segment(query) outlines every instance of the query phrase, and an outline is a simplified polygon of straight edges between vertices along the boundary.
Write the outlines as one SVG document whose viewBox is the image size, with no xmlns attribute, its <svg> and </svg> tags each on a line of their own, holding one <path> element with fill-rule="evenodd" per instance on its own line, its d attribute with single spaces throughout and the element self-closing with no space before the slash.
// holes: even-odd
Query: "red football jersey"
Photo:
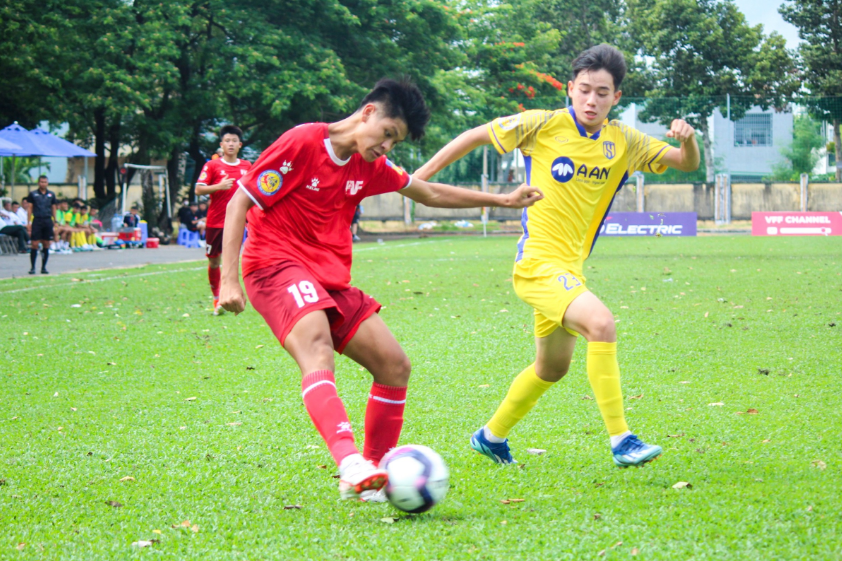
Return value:
<svg viewBox="0 0 842 561">
<path fill-rule="evenodd" d="M 251 167 L 251 162 L 239 158 L 236 163 L 228 163 L 222 157 L 205 163 L 196 185 L 216 185 L 228 178 L 234 179 L 234 183 L 230 189 L 216 191 L 210 194 L 210 202 L 206 222 L 206 227 L 219 228 L 224 228 L 226 207 L 237 188 L 237 182 L 246 175 Z"/>
<path fill-rule="evenodd" d="M 340 290 L 349 287 L 352 259 L 352 242 L 350 227 L 356 206 L 366 197 L 399 190 L 409 185 L 412 179 L 406 172 L 383 156 L 369 163 L 357 152 L 344 162 L 337 157 L 329 140 L 328 125 L 324 123 L 313 123 L 298 126 L 286 132 L 264 152 L 246 176 L 240 181 L 240 185 L 256 204 L 248 213 L 248 238 L 243 255 L 243 276 L 256 270 L 287 260 L 306 266 L 327 290 Z"/>
</svg>

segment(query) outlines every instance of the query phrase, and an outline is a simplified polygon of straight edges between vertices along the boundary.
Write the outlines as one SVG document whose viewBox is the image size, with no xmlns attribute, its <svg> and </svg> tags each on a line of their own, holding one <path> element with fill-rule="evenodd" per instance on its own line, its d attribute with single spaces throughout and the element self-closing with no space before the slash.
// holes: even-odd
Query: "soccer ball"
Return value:
<svg viewBox="0 0 842 561">
<path fill-rule="evenodd" d="M 405 445 L 396 448 L 387 453 L 381 462 L 381 466 L 388 473 L 388 482 L 385 488 L 385 493 L 392 505 L 403 511 L 411 513 L 419 513 L 427 511 L 444 498 L 449 486 L 449 472 L 442 458 L 430 448 L 420 445 Z"/>
</svg>

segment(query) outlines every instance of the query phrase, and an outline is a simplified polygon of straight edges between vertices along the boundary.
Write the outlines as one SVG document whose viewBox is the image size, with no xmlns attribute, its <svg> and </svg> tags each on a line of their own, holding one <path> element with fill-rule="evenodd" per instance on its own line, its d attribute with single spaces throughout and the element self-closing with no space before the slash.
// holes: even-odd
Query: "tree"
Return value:
<svg viewBox="0 0 842 561">
<path fill-rule="evenodd" d="M 836 162 L 836 181 L 842 181 L 842 142 L 840 142 L 840 127 L 842 123 L 842 56 L 842 0 L 786 0 L 779 10 L 784 20 L 798 27 L 799 36 L 804 42 L 800 44 L 799 53 L 803 63 L 802 76 L 804 85 L 815 98 L 806 100 L 812 114 L 818 118 L 832 122 Z"/>
<path fill-rule="evenodd" d="M 64 50 L 62 43 L 63 33 L 69 31 L 60 9 L 61 3 L 53 0 L 44 1 L 28 0 L 5 0 L 0 6 L 0 74 L 3 78 L 3 86 L 0 90 L 0 129 L 16 120 L 25 128 L 33 128 L 42 120 L 56 117 L 51 101 L 61 96 L 64 84 L 58 77 L 60 70 L 66 63 L 71 53 Z"/>
<path fill-rule="evenodd" d="M 518 0 L 508 3 L 485 0 L 473 0 L 455 3 L 455 10 L 462 33 L 457 44 L 453 46 L 462 57 L 461 64 L 451 70 L 436 71 L 434 82 L 442 100 L 434 114 L 427 137 L 420 147 L 428 158 L 444 144 L 462 132 L 501 116 L 513 114 L 527 109 L 560 107 L 564 105 L 565 85 L 549 72 L 561 35 L 559 30 L 537 19 L 536 10 L 540 3 L 533 0 Z M 443 172 L 441 178 L 453 182 L 478 180 L 482 169 L 482 157 L 479 150 Z M 492 165 L 500 163 L 500 159 L 493 155 Z"/>
<path fill-rule="evenodd" d="M 716 109 L 725 112 L 726 95 L 731 94 L 731 119 L 740 119 L 751 106 L 782 108 L 797 87 L 792 58 L 785 48 L 785 40 L 776 32 L 765 38 L 760 25 L 751 27 L 731 0 L 629 0 L 633 36 L 640 40 L 641 53 L 653 57 L 652 70 L 655 87 L 646 94 L 649 99 L 640 115 L 642 119 L 669 125 L 674 118 L 683 118 L 700 130 L 703 140 L 707 182 L 714 180 L 714 158 L 708 120 Z"/>
<path fill-rule="evenodd" d="M 797 181 L 802 173 L 811 174 L 821 156 L 817 150 L 825 146 L 826 138 L 822 133 L 820 124 L 807 115 L 798 115 L 794 117 L 792 142 L 781 150 L 782 155 L 786 158 L 786 163 L 775 166 L 773 170 L 773 179 L 785 181 Z"/>
</svg>

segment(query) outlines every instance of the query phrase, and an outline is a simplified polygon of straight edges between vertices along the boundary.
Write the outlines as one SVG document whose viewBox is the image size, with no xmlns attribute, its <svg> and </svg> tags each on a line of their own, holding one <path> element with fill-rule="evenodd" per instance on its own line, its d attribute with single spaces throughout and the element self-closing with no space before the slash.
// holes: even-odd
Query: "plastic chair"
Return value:
<svg viewBox="0 0 842 561">
<path fill-rule="evenodd" d="M 198 231 L 191 232 L 186 228 L 181 227 L 179 231 L 177 242 L 177 244 L 190 248 L 197 248 L 201 246 L 199 239 L 199 235 Z"/>
</svg>

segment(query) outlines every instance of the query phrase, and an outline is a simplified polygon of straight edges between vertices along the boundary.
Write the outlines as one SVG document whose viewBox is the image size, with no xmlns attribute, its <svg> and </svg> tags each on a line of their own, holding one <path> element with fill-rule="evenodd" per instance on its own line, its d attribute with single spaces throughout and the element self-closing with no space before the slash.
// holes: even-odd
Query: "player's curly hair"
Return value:
<svg viewBox="0 0 842 561">
<path fill-rule="evenodd" d="M 621 84 L 627 72 L 627 68 L 623 54 L 617 49 L 604 43 L 590 48 L 579 54 L 572 64 L 572 71 L 573 81 L 583 71 L 595 71 L 603 69 L 609 72 L 612 76 L 614 83 L 615 90 L 619 90 Z"/>
<path fill-rule="evenodd" d="M 401 119 L 407 124 L 409 137 L 413 140 L 420 140 L 424 135 L 426 126 L 430 118 L 431 113 L 427 107 L 420 89 L 407 78 L 396 80 L 385 78 L 378 81 L 372 90 L 363 99 L 359 106 L 358 111 L 369 103 L 379 102 L 384 109 L 387 117 Z"/>
<path fill-rule="evenodd" d="M 242 130 L 238 127 L 234 125 L 225 125 L 220 129 L 219 136 L 220 142 L 226 134 L 232 134 L 237 135 L 241 143 L 243 138 L 243 134 Z"/>
</svg>

